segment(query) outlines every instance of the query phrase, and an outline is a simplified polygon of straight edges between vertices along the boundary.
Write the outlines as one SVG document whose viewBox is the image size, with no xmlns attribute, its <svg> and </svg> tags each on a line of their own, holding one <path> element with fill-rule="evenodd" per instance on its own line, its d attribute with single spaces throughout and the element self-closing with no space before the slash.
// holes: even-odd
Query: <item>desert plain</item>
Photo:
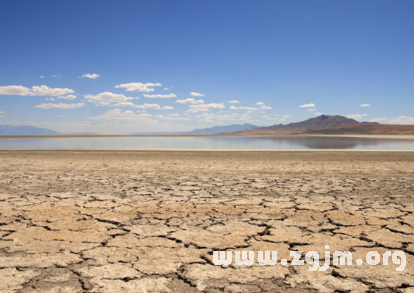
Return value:
<svg viewBox="0 0 414 293">
<path fill-rule="evenodd" d="M 405 292 L 414 292 L 414 152 L 393 151 L 95 151 L 90 150 L 14 151 L 2 150 L 0 156 L 0 292 Z M 310 271 L 308 263 L 292 266 L 290 251 L 303 251 L 301 261 L 307 251 L 316 251 L 322 257 L 327 250 L 325 245 L 329 245 L 329 251 L 352 251 L 353 265 L 330 265 L 326 271 Z M 213 251 L 254 251 L 255 263 L 251 265 L 213 265 Z M 406 256 L 406 265 L 403 271 L 395 271 L 398 266 L 389 259 L 388 265 L 383 264 L 383 253 L 403 251 Z M 261 266 L 257 261 L 258 251 L 277 251 L 277 264 Z M 381 263 L 370 266 L 364 258 L 370 250 L 381 254 Z M 362 266 L 356 264 L 355 259 L 364 259 Z M 281 259 L 287 259 L 287 265 L 281 265 Z"/>
</svg>

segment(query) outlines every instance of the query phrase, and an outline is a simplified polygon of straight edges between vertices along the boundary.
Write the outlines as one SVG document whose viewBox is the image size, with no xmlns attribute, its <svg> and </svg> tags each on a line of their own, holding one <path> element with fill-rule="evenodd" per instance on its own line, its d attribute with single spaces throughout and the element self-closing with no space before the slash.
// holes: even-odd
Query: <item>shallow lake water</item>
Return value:
<svg viewBox="0 0 414 293">
<path fill-rule="evenodd" d="M 318 149 L 381 150 L 414 150 L 414 139 L 371 138 L 349 137 L 283 136 L 276 137 L 92 137 L 70 138 L 38 138 L 0 139 L 0 149 L 183 149 L 200 150 L 204 149 L 227 150 L 295 150 Z"/>
</svg>

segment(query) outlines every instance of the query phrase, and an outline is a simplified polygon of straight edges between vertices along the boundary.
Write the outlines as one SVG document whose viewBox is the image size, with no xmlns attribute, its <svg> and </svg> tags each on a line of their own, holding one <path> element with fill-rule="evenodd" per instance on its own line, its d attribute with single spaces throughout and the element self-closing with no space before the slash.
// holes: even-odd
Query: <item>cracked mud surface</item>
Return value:
<svg viewBox="0 0 414 293">
<path fill-rule="evenodd" d="M 414 152 L 287 152 L 127 151 L 0 151 L 0 292 L 402 292 L 409 293 L 414 291 Z M 323 259 L 326 245 L 330 245 L 331 259 L 334 251 L 353 251 L 352 266 L 331 265 L 327 271 L 309 271 L 309 265 L 299 266 L 290 265 L 290 251 L 317 251 Z M 228 266 L 215 266 L 212 261 L 214 250 L 255 251 L 255 263 L 251 266 L 240 266 L 233 263 Z M 395 271 L 397 266 L 390 260 L 388 265 L 369 266 L 364 260 L 368 251 L 380 252 L 403 250 L 408 264 L 402 272 Z M 257 251 L 277 251 L 278 261 L 274 266 L 260 266 L 257 261 Z M 365 263 L 358 267 L 354 261 L 360 257 Z M 282 265 L 280 259 L 288 259 L 288 265 Z"/>
</svg>

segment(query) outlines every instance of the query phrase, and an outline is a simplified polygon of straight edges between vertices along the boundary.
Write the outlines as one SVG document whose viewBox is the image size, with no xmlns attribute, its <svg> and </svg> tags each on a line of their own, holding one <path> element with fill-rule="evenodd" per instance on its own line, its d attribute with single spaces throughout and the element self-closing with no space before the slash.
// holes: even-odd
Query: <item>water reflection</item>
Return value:
<svg viewBox="0 0 414 293">
<path fill-rule="evenodd" d="M 293 144 L 304 147 L 307 149 L 353 149 L 359 147 L 374 147 L 381 143 L 378 139 L 366 138 L 357 138 L 335 137 L 330 138 L 312 137 L 288 137 L 290 138 L 282 137 L 274 137 L 270 138 L 258 138 L 261 139 L 271 139 L 273 144 L 283 144 L 287 143 L 292 145 Z"/>
<path fill-rule="evenodd" d="M 0 149 L 247 149 L 276 149 L 298 150 L 305 149 L 350 149 L 373 150 L 414 150 L 414 140 L 381 138 L 322 137 L 308 136 L 280 136 L 278 137 L 104 137 L 60 138 L 18 139 L 0 139 Z"/>
</svg>

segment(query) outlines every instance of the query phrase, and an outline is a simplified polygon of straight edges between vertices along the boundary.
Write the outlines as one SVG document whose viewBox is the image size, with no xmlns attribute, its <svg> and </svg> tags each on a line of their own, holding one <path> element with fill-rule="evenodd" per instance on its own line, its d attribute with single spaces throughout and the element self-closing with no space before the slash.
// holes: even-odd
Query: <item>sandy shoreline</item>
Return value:
<svg viewBox="0 0 414 293">
<path fill-rule="evenodd" d="M 100 150 L 8 151 L 0 150 L 0 285 L 0 292 L 339 292 L 413 292 L 414 281 L 414 152 L 374 151 L 166 151 L 156 150 L 148 151 Z M 326 244 L 332 253 L 337 250 L 351 250 L 354 261 L 352 266 L 330 266 L 327 271 L 310 272 L 308 263 L 303 266 L 282 265 L 280 259 L 291 261 L 290 251 L 318 251 L 323 259 Z M 244 251 L 260 251 L 278 251 L 278 263 L 274 266 L 262 266 L 256 262 L 251 266 L 215 266 L 212 261 L 213 250 Z M 376 250 L 382 255 L 386 251 L 404 251 L 408 263 L 403 271 L 398 273 L 390 258 L 389 265 L 356 265 L 355 259 L 365 259 L 366 252 Z"/>
</svg>

